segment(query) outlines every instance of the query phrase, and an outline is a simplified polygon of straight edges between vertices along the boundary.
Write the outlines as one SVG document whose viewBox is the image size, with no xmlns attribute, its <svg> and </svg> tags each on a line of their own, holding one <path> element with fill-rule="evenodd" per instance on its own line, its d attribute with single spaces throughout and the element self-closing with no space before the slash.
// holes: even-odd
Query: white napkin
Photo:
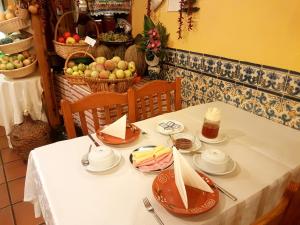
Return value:
<svg viewBox="0 0 300 225">
<path fill-rule="evenodd" d="M 213 191 L 210 187 L 198 174 L 189 164 L 184 158 L 178 151 L 174 145 L 173 147 L 174 169 L 175 178 L 175 182 L 180 195 L 186 209 L 188 209 L 188 200 L 185 185 L 192 186 L 192 187 L 200 189 L 204 191 L 212 193 Z"/>
<path fill-rule="evenodd" d="M 113 123 L 106 127 L 102 130 L 101 129 L 101 133 L 103 133 L 116 137 L 123 139 L 125 139 L 126 135 L 126 127 L 127 115 L 125 114 L 124 116 L 117 120 Z"/>
</svg>

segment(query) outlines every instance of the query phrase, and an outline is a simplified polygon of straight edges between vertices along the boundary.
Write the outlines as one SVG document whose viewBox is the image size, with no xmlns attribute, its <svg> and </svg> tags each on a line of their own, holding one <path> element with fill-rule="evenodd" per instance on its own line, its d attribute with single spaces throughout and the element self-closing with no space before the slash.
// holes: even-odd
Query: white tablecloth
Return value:
<svg viewBox="0 0 300 225">
<path fill-rule="evenodd" d="M 10 79 L 6 78 L 3 74 L 0 74 L 0 126 L 4 126 L 6 131 L 7 136 L 11 131 L 13 125 L 23 123 L 23 113 L 26 108 L 34 120 L 36 119 L 46 121 L 46 117 L 44 112 L 42 112 L 42 103 L 41 99 L 42 89 L 40 82 L 40 77 L 37 70 L 36 73 L 28 77 L 17 79 Z"/>
<path fill-rule="evenodd" d="M 135 142 L 124 146 L 112 146 L 122 154 L 123 158 L 119 166 L 103 174 L 93 174 L 86 171 L 80 164 L 81 157 L 86 152 L 91 142 L 86 136 L 41 147 L 31 152 L 28 164 L 26 179 L 24 200 L 34 202 L 37 217 L 41 211 L 47 224 L 52 225 L 156 225 L 157 223 L 153 216 L 145 210 L 142 201 L 142 197 L 148 197 L 166 225 L 188 225 L 192 224 L 211 225 L 230 225 L 249 224 L 276 205 L 290 180 L 300 181 L 300 132 L 263 118 L 221 102 L 216 102 L 192 107 L 135 123 L 149 134 L 143 135 Z M 216 106 L 221 109 L 223 115 L 221 125 L 222 129 L 228 136 L 228 140 L 219 144 L 203 144 L 202 149 L 217 148 L 229 154 L 238 164 L 238 168 L 234 173 L 224 176 L 211 176 L 214 181 L 237 197 L 238 201 L 234 202 L 222 194 L 216 207 L 204 214 L 194 217 L 187 218 L 174 216 L 164 209 L 153 197 L 151 186 L 156 174 L 144 174 L 133 168 L 128 159 L 131 152 L 138 147 L 146 145 L 161 144 L 167 145 L 169 138 L 156 132 L 156 125 L 160 120 L 168 118 L 180 121 L 185 125 L 185 132 L 197 133 L 201 126 L 205 109 L 212 106 Z M 186 155 L 187 160 L 191 161 L 192 156 Z"/>
</svg>

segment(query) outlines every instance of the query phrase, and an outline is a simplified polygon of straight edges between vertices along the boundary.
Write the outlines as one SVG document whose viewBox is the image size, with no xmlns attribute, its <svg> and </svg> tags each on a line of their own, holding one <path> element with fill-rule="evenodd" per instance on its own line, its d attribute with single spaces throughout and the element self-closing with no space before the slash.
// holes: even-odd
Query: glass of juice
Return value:
<svg viewBox="0 0 300 225">
<path fill-rule="evenodd" d="M 220 124 L 220 111 L 216 108 L 209 108 L 206 113 L 205 115 L 204 122 L 202 128 L 202 134 L 204 137 L 212 139 L 217 137 L 219 132 Z"/>
</svg>

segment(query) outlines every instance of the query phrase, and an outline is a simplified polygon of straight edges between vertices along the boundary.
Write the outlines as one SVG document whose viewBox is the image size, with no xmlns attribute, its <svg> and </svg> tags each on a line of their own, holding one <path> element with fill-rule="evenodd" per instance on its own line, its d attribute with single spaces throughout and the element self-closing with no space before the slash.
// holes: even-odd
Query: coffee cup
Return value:
<svg viewBox="0 0 300 225">
<path fill-rule="evenodd" d="M 116 156 L 113 150 L 106 146 L 99 146 L 99 147 L 92 149 L 92 150 L 89 154 L 88 158 L 89 162 L 89 164 L 88 166 L 90 170 L 97 171 L 101 171 L 111 167 L 114 163 L 116 159 Z"/>
<path fill-rule="evenodd" d="M 216 173 L 222 173 L 226 171 L 227 171 L 229 163 L 231 159 L 229 156 L 220 150 L 218 149 L 208 149 L 203 152 L 202 151 L 201 160 L 201 165 L 204 171 L 208 171 Z"/>
</svg>

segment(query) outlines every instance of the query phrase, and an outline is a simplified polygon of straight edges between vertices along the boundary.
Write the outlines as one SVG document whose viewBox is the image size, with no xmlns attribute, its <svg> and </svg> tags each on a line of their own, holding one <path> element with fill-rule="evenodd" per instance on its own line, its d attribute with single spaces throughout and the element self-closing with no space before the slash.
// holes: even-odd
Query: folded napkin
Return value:
<svg viewBox="0 0 300 225">
<path fill-rule="evenodd" d="M 178 151 L 174 145 L 173 148 L 174 167 L 175 181 L 178 191 L 186 209 L 188 209 L 188 200 L 185 185 L 200 189 L 204 191 L 212 193 L 213 191 L 210 187 L 199 175 L 189 164 L 185 159 Z"/>
<path fill-rule="evenodd" d="M 106 127 L 102 130 L 101 129 L 101 133 L 103 133 L 116 137 L 123 139 L 127 138 L 126 137 L 126 127 L 127 115 L 125 114 L 124 116 L 117 120 L 113 123 Z"/>
</svg>

